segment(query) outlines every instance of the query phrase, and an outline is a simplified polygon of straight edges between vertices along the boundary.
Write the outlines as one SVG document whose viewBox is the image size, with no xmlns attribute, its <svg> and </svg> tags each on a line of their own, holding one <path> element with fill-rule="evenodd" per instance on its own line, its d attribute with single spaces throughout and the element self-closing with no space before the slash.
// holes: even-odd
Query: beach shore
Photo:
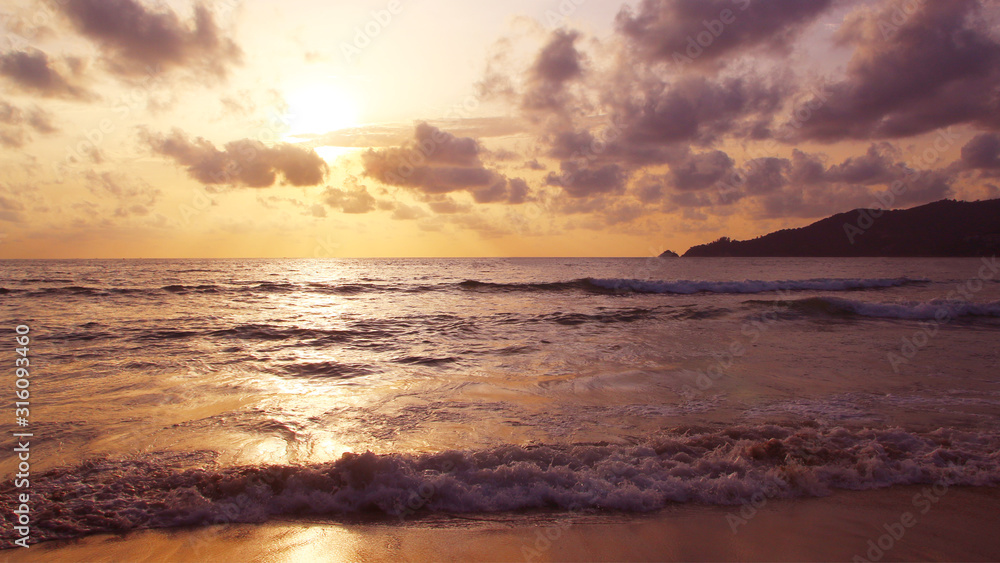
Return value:
<svg viewBox="0 0 1000 563">
<path fill-rule="evenodd" d="M 758 508 L 682 505 L 651 515 L 640 516 L 552 514 L 459 516 L 390 523 L 350 524 L 282 521 L 258 525 L 237 524 L 197 529 L 145 530 L 121 536 L 101 535 L 70 541 L 51 542 L 0 552 L 0 560 L 14 562 L 45 561 L 259 561 L 263 562 L 324 561 L 818 561 L 866 560 L 871 561 L 942 560 L 984 561 L 1000 559 L 1000 511 L 995 510 L 1000 498 L 1000 488 L 935 488 L 924 486 L 873 491 L 839 492 L 829 497 L 791 500 L 765 500 Z"/>
</svg>

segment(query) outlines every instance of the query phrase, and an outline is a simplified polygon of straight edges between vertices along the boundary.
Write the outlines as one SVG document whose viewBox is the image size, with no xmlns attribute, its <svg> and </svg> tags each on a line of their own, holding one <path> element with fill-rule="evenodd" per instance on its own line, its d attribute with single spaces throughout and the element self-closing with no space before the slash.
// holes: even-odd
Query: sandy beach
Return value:
<svg viewBox="0 0 1000 563">
<path fill-rule="evenodd" d="M 99 535 L 69 542 L 51 542 L 1 553 L 0 560 L 14 562 L 45 561 L 170 561 L 642 561 L 827 561 L 862 560 L 875 561 L 939 560 L 986 561 L 1000 559 L 1000 540 L 995 533 L 1000 525 L 1000 488 L 954 488 L 934 491 L 931 487 L 901 487 L 888 490 L 838 493 L 826 498 L 766 501 L 755 514 L 732 507 L 680 506 L 653 515 L 620 517 L 613 515 L 488 515 L 439 518 L 402 523 L 346 524 L 309 522 L 285 522 L 256 525 L 233 525 L 199 529 L 146 530 L 122 536 Z"/>
</svg>

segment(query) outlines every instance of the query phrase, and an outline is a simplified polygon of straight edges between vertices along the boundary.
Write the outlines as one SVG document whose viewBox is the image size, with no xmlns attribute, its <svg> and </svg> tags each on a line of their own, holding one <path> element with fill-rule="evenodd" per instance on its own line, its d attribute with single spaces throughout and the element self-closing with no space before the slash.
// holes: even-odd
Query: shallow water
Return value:
<svg viewBox="0 0 1000 563">
<path fill-rule="evenodd" d="M 225 521 L 262 521 L 279 514 L 339 514 L 362 509 L 405 514 L 408 503 L 423 511 L 490 511 L 540 507 L 652 510 L 671 502 L 737 503 L 760 491 L 782 496 L 816 495 L 829 490 L 939 481 L 978 485 L 1000 483 L 1000 339 L 1000 276 L 979 259 L 411 259 L 381 260 L 4 261 L 0 285 L 0 317 L 11 334 L 18 323 L 31 326 L 32 471 L 54 470 L 32 483 L 38 511 L 47 511 L 47 537 L 64 537 L 112 529 Z M 9 480 L 17 465 L 13 454 L 3 453 L 0 469 Z M 60 512 L 60 506 L 101 515 L 90 520 Z M 0 490 L 2 511 L 9 512 L 10 480 Z"/>
</svg>

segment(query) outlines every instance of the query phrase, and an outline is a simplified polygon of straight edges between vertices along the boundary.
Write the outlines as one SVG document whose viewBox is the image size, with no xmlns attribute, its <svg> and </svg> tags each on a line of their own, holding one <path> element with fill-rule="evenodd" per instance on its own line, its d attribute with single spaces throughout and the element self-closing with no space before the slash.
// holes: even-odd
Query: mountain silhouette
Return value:
<svg viewBox="0 0 1000 563">
<path fill-rule="evenodd" d="M 781 230 L 749 240 L 739 241 L 724 237 L 713 242 L 692 247 L 682 256 L 690 257 L 963 257 L 996 255 L 1000 249 L 1000 199 L 973 202 L 943 200 L 905 210 L 859 209 L 834 215 L 801 228 Z"/>
</svg>

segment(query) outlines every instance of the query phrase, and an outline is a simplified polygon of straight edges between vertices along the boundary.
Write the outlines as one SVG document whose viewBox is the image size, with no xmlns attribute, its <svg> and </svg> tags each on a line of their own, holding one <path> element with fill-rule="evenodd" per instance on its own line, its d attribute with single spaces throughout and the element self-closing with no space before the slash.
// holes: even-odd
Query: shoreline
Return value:
<svg viewBox="0 0 1000 563">
<path fill-rule="evenodd" d="M 295 561 L 299 560 L 394 561 L 470 560 L 479 561 L 567 561 L 610 560 L 632 561 L 839 560 L 872 561 L 926 560 L 1000 561 L 1000 510 L 1000 487 L 954 487 L 937 491 L 926 485 L 864 491 L 837 491 L 828 497 L 762 501 L 757 508 L 734 506 L 678 505 L 653 514 L 631 515 L 614 513 L 582 514 L 565 513 L 441 515 L 399 523 L 349 523 L 288 520 L 194 528 L 141 530 L 122 535 L 98 535 L 70 540 L 60 540 L 0 551 L 0 562 L 54 561 Z"/>
</svg>

